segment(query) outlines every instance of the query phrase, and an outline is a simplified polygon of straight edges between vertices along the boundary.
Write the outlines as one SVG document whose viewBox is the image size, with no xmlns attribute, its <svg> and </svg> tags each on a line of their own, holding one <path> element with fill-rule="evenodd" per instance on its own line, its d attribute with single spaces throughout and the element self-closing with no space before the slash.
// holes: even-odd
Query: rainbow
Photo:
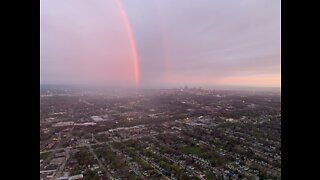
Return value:
<svg viewBox="0 0 320 180">
<path fill-rule="evenodd" d="M 135 41 L 134 35 L 132 29 L 132 28 L 129 22 L 128 17 L 123 6 L 121 2 L 121 0 L 115 0 L 119 9 L 122 19 L 123 19 L 126 30 L 127 31 L 129 40 L 132 53 L 134 66 L 134 71 L 135 83 L 138 88 L 140 80 L 140 75 L 138 54 Z"/>
</svg>

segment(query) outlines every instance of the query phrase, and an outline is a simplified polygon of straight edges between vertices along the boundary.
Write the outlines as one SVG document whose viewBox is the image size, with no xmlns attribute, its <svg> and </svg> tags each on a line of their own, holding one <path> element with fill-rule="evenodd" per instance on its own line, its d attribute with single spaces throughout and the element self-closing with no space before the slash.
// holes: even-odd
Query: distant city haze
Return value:
<svg viewBox="0 0 320 180">
<path fill-rule="evenodd" d="M 185 85 L 192 87 L 253 87 L 280 88 L 280 66 L 281 62 L 280 55 L 280 0 L 274 0 L 150 0 L 41 0 L 41 26 L 40 43 L 41 47 L 40 62 L 40 84 L 78 84 L 108 86 L 149 88 L 168 87 L 181 87 Z"/>
</svg>

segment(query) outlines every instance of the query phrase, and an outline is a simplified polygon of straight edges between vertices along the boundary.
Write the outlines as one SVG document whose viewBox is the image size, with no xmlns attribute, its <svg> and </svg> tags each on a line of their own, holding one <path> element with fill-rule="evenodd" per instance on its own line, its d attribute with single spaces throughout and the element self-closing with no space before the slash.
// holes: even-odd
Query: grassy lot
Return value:
<svg viewBox="0 0 320 180">
<path fill-rule="evenodd" d="M 138 180 L 139 178 L 132 170 L 129 175 L 130 175 L 130 179 L 134 180 Z"/>
<path fill-rule="evenodd" d="M 47 158 L 49 154 L 49 152 L 45 153 L 40 153 L 40 161 L 42 159 L 43 160 Z"/>
<path fill-rule="evenodd" d="M 195 146 L 187 146 L 180 148 L 180 151 L 185 154 L 189 154 L 200 155 L 201 153 L 201 149 L 199 147 Z"/>
</svg>

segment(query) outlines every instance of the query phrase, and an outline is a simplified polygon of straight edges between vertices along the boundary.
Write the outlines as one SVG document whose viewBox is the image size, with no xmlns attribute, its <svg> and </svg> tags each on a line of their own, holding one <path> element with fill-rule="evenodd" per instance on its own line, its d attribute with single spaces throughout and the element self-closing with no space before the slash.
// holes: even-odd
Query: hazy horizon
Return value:
<svg viewBox="0 0 320 180">
<path fill-rule="evenodd" d="M 196 1 L 190 0 L 177 1 L 161 0 L 153 0 L 147 1 L 139 0 L 133 1 L 125 0 L 93 1 L 75 0 L 59 0 L 51 1 L 41 0 L 41 25 L 40 44 L 41 48 L 40 61 L 40 84 L 84 85 L 115 87 L 142 88 L 178 88 L 187 85 L 191 87 L 230 89 L 281 89 L 280 54 L 280 1 L 272 0 L 213 1 L 207 0 Z"/>
<path fill-rule="evenodd" d="M 80 88 L 85 90 L 87 88 L 91 89 L 94 88 L 97 90 L 105 89 L 117 89 L 138 90 L 147 90 L 160 89 L 158 90 L 165 89 L 176 89 L 185 88 L 186 86 L 190 89 L 195 88 L 199 88 L 207 90 L 219 90 L 225 91 L 223 90 L 230 91 L 255 91 L 276 92 L 281 92 L 281 87 L 264 87 L 244 86 L 213 86 L 215 85 L 207 86 L 190 86 L 186 84 L 187 85 L 181 86 L 160 86 L 154 87 L 156 86 L 144 87 L 138 87 L 128 86 L 106 86 L 98 85 L 72 84 L 65 84 L 60 83 L 56 84 L 40 84 L 40 89 L 43 87 L 75 87 Z"/>
</svg>

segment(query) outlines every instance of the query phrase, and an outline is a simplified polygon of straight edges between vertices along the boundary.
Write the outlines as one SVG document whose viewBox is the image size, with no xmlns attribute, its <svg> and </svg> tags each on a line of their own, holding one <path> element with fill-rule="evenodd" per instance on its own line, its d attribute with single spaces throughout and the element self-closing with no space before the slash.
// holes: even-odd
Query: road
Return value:
<svg viewBox="0 0 320 180">
<path fill-rule="evenodd" d="M 64 161 L 57 170 L 54 174 L 52 179 L 55 179 L 61 176 L 67 162 L 70 157 L 70 154 L 68 149 L 65 149 L 66 155 L 66 157 Z"/>
<path fill-rule="evenodd" d="M 202 180 L 206 180 L 200 176 L 193 171 L 189 169 L 185 166 L 182 166 L 180 163 L 173 159 L 165 155 L 158 152 L 152 151 L 154 153 L 159 156 L 163 157 L 168 160 L 171 161 L 171 162 L 176 164 L 180 166 L 179 167 L 182 169 L 185 169 L 186 170 L 194 176 Z"/>
<path fill-rule="evenodd" d="M 56 171 L 54 174 L 53 179 L 60 176 L 66 164 L 66 163 L 70 156 L 69 151 L 80 147 L 87 147 L 94 157 L 98 162 L 101 169 L 102 169 L 106 172 L 108 179 L 114 180 L 112 179 L 114 179 L 111 174 L 103 165 L 100 160 L 94 152 L 91 146 L 97 145 L 101 145 L 105 144 L 109 146 L 113 152 L 120 152 L 115 149 L 114 149 L 110 143 L 115 142 L 122 142 L 130 140 L 134 140 L 139 139 L 145 137 L 149 137 L 151 136 L 149 135 L 143 135 L 135 137 L 126 138 L 126 139 L 117 140 L 113 140 L 104 142 L 100 142 L 96 140 L 93 134 L 92 133 L 92 138 L 96 143 L 91 144 L 83 143 L 80 144 L 74 147 L 70 147 L 62 148 L 60 143 L 61 139 L 61 133 L 58 134 L 58 139 L 59 141 L 56 145 L 54 149 L 46 150 L 47 151 L 42 151 L 39 153 L 49 153 L 50 151 L 50 154 L 43 162 L 40 168 L 40 169 L 43 168 L 54 155 L 56 151 L 62 151 L 62 150 L 66 152 L 66 159 Z M 157 169 L 154 169 L 160 172 L 158 174 L 162 174 L 165 178 L 170 179 Z M 154 136 L 160 134 L 161 133 L 157 133 L 155 134 L 150 135 Z M 140 173 L 137 175 L 142 176 Z M 166 134 L 164 133 L 162 133 L 162 134 Z M 132 168 L 134 167 L 129 167 Z"/>
<path fill-rule="evenodd" d="M 55 144 L 54 149 L 55 150 L 50 151 L 52 150 L 44 151 L 40 152 L 40 154 L 43 153 L 52 152 L 60 150 L 64 150 L 64 148 L 59 148 L 62 146 L 60 142 L 61 140 L 61 134 L 59 131 L 58 138 L 58 142 Z M 41 169 L 49 163 L 49 159 L 50 160 L 54 157 L 54 153 L 52 153 L 48 155 L 49 156 L 44 159 L 43 160 L 42 165 L 41 163 L 40 169 Z"/>
<path fill-rule="evenodd" d="M 134 140 L 142 138 L 147 137 L 158 135 L 161 133 L 156 133 L 158 134 L 147 135 L 143 135 L 135 137 L 127 138 L 119 140 L 114 140 L 102 142 L 97 141 L 94 137 L 94 141 L 96 141 L 96 143 L 91 144 L 91 146 L 98 145 L 106 144 L 110 145 L 110 143 L 117 142 L 122 142 L 130 140 Z M 70 149 L 68 150 L 75 148 L 83 147 L 86 145 L 80 144 L 79 145 L 74 147 L 60 148 L 56 148 L 48 150 L 42 151 L 39 153 L 44 153 L 57 151 L 66 149 Z M 166 133 L 162 133 L 160 134 L 164 134 Z M 169 133 L 171 132 L 166 132 Z"/>
<path fill-rule="evenodd" d="M 136 174 L 140 177 L 138 178 L 145 179 L 145 178 L 141 173 L 139 170 L 137 170 L 135 166 L 131 163 L 130 162 L 128 158 L 128 156 L 126 156 L 120 151 L 114 148 L 113 147 L 109 142 L 108 145 L 112 151 L 120 155 L 121 156 L 125 157 L 128 162 L 129 162 L 128 164 L 129 168 L 135 172 L 135 174 Z"/>
<path fill-rule="evenodd" d="M 165 175 L 156 167 L 155 167 L 153 163 L 146 159 L 145 158 L 145 157 L 139 154 L 139 157 L 143 160 L 145 161 L 152 166 L 157 173 L 162 175 L 165 179 L 170 180 L 170 178 L 169 178 Z"/>
<path fill-rule="evenodd" d="M 110 172 L 108 172 L 110 171 L 106 169 L 100 160 L 97 156 L 95 152 L 93 150 L 90 144 L 84 144 L 84 146 L 86 146 L 89 150 L 90 152 L 94 157 L 97 161 L 99 165 L 99 166 L 106 174 L 108 178 L 108 179 L 113 180 L 114 180 L 114 179 Z"/>
</svg>

